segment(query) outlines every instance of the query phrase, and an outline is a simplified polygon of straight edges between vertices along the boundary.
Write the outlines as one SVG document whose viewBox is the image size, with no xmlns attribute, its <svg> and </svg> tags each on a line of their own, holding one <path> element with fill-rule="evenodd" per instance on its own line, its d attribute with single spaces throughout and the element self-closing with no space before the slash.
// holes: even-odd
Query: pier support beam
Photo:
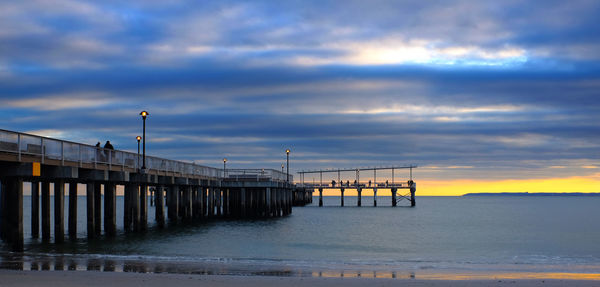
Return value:
<svg viewBox="0 0 600 287">
<path fill-rule="evenodd" d="M 214 216 L 215 212 L 215 188 L 211 187 L 209 187 L 208 190 L 208 217 L 211 218 Z"/>
<path fill-rule="evenodd" d="M 50 221 L 51 217 L 50 210 L 50 183 L 47 181 L 43 181 L 41 185 L 42 191 L 42 201 L 41 199 L 42 204 L 41 208 L 42 214 L 41 213 L 42 231 L 42 242 L 50 242 Z"/>
<path fill-rule="evenodd" d="M 373 201 L 374 199 L 373 206 L 376 207 L 377 205 L 377 188 L 373 188 Z"/>
<path fill-rule="evenodd" d="M 192 187 L 190 186 L 185 186 L 185 212 L 186 219 L 191 221 L 191 220 L 193 217 L 193 212 L 192 203 L 193 205 L 192 196 Z"/>
<path fill-rule="evenodd" d="M 100 237 L 101 233 L 102 225 L 102 184 L 99 182 L 95 182 L 94 185 L 94 202 L 95 208 L 94 206 L 95 233 L 96 237 Z"/>
<path fill-rule="evenodd" d="M 391 188 L 392 202 L 392 206 L 397 206 L 397 201 L 396 196 L 397 192 L 397 188 Z"/>
<path fill-rule="evenodd" d="M 229 190 L 225 188 L 222 188 L 222 212 L 224 217 L 228 217 L 229 213 Z"/>
<path fill-rule="evenodd" d="M 203 186 L 199 186 L 197 190 L 198 194 L 198 201 L 199 207 L 198 214 L 199 218 L 203 218 L 205 217 L 206 207 L 206 190 Z"/>
<path fill-rule="evenodd" d="M 132 202 L 133 184 L 129 183 L 125 185 L 123 198 L 124 204 L 123 220 L 124 224 L 123 224 L 125 232 L 132 230 L 132 212 L 133 214 Z"/>
<path fill-rule="evenodd" d="M 270 217 L 271 215 L 271 205 L 272 201 L 271 194 L 271 188 L 269 187 L 267 187 L 265 191 L 266 200 L 265 204 L 265 212 L 267 217 Z"/>
<path fill-rule="evenodd" d="M 148 206 L 147 200 L 148 186 L 147 184 L 142 184 L 140 187 L 139 207 L 140 217 L 140 231 L 144 231 L 147 230 Z"/>
<path fill-rule="evenodd" d="M 361 187 L 357 187 L 357 206 L 359 206 L 359 208 L 362 204 L 362 189 Z"/>
<path fill-rule="evenodd" d="M 78 186 L 76 182 L 69 182 L 69 207 L 68 228 L 69 240 L 76 240 L 77 234 L 77 188 Z"/>
<path fill-rule="evenodd" d="M 59 180 L 54 183 L 54 220 L 55 242 L 60 243 L 64 242 L 64 234 L 65 236 L 64 227 L 64 181 Z"/>
<path fill-rule="evenodd" d="M 110 237 L 114 237 L 116 234 L 116 198 L 115 183 L 105 183 L 104 198 L 104 227 L 106 236 Z"/>
<path fill-rule="evenodd" d="M 130 197 L 131 209 L 131 219 L 134 231 L 140 231 L 140 200 L 139 196 L 140 192 L 140 188 L 138 183 L 132 183 L 130 187 L 131 189 Z"/>
<path fill-rule="evenodd" d="M 414 207 L 416 205 L 415 198 L 416 187 L 416 183 L 411 181 L 410 189 L 411 197 L 411 207 Z"/>
<path fill-rule="evenodd" d="M 222 190 L 221 188 L 217 188 L 216 191 L 216 203 L 217 215 L 219 218 L 222 214 L 222 209 L 221 211 L 222 205 Z"/>
<path fill-rule="evenodd" d="M 246 214 L 246 188 L 242 187 L 240 190 L 240 209 L 241 217 L 244 218 L 245 218 Z"/>
<path fill-rule="evenodd" d="M 94 216 L 95 216 L 94 210 L 95 206 L 94 201 L 94 184 L 92 183 L 87 183 L 86 186 L 86 204 L 87 209 L 86 213 L 87 225 L 87 235 L 88 239 L 90 239 L 94 238 L 95 230 L 95 220 Z"/>
<path fill-rule="evenodd" d="M 9 244 L 12 250 L 13 251 L 22 252 L 24 244 L 23 227 L 23 181 L 19 178 L 9 178 L 2 181 L 1 189 L 2 197 L 2 215 L 0 220 L 2 230 L 2 236 Z"/>
<path fill-rule="evenodd" d="M 323 188 L 320 188 L 318 189 L 319 193 L 319 206 L 322 207 L 323 205 Z"/>
<path fill-rule="evenodd" d="M 159 228 L 163 228 L 165 224 L 164 209 L 164 186 L 160 185 L 155 188 L 155 218 L 157 225 Z"/>
<path fill-rule="evenodd" d="M 344 204 L 344 193 L 345 189 L 343 188 L 340 189 L 341 193 L 341 205 L 343 208 Z"/>
<path fill-rule="evenodd" d="M 179 186 L 175 185 L 171 185 L 168 191 L 168 218 L 170 223 L 176 223 L 178 219 L 179 211 L 178 212 L 179 206 Z"/>
<path fill-rule="evenodd" d="M 40 197 L 39 182 L 33 181 L 31 184 L 31 228 L 32 238 L 38 238 L 39 236 L 40 224 L 39 226 L 40 220 Z"/>
</svg>

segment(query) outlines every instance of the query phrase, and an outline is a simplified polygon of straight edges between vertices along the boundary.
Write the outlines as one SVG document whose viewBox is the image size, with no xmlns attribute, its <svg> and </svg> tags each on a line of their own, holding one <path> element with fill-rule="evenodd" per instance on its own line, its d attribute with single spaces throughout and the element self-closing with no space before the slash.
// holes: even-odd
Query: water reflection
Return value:
<svg viewBox="0 0 600 287">
<path fill-rule="evenodd" d="M 113 258 L 87 257 L 75 255 L 66 255 L 7 253 L 0 252 L 0 269 L 19 270 L 55 270 L 121 272 L 150 273 L 193 274 L 202 275 L 234 275 L 257 276 L 298 277 L 346 278 L 416 279 L 445 280 L 472 280 L 509 279 L 566 279 L 589 280 L 600 280 L 600 274 L 596 273 L 524 272 L 458 272 L 454 271 L 436 272 L 419 272 L 418 276 L 413 272 L 408 271 L 404 272 L 379 270 L 375 271 L 351 270 L 324 270 L 312 271 L 284 267 L 226 263 L 204 262 L 183 262 L 167 260 L 117 259 Z"/>
<path fill-rule="evenodd" d="M 346 270 L 338 271 L 330 270 L 314 272 L 286 267 L 262 266 L 252 266 L 241 264 L 219 263 L 184 262 L 165 261 L 155 260 L 156 261 L 104 258 L 92 258 L 74 255 L 57 255 L 47 254 L 25 255 L 21 253 L 0 253 L 0 268 L 15 270 L 67 270 L 117 272 L 154 273 L 190 274 L 207 275 L 238 275 L 261 276 L 294 277 L 346 277 L 351 278 L 355 277 L 376 278 L 415 278 L 413 273 L 400 276 L 394 271 L 356 271 Z"/>
</svg>

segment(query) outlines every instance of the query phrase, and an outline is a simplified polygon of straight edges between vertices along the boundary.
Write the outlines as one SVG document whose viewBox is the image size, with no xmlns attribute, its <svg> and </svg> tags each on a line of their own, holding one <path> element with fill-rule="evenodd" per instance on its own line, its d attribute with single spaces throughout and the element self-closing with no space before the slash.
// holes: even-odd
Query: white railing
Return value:
<svg viewBox="0 0 600 287">
<path fill-rule="evenodd" d="M 0 152 L 4 152 L 17 154 L 19 162 L 23 155 L 39 157 L 42 164 L 47 160 L 59 160 L 62 166 L 66 162 L 76 162 L 80 167 L 84 164 L 92 164 L 96 167 L 99 165 L 108 165 L 110 168 L 115 167 L 138 169 L 142 166 L 142 156 L 135 153 L 123 151 L 100 148 L 90 145 L 55 139 L 39 136 L 0 129 Z M 186 162 L 170 160 L 151 156 L 146 156 L 146 168 L 149 170 L 154 170 L 162 172 L 170 172 L 182 175 L 197 175 L 216 178 L 223 178 L 223 170 L 215 168 Z"/>
</svg>

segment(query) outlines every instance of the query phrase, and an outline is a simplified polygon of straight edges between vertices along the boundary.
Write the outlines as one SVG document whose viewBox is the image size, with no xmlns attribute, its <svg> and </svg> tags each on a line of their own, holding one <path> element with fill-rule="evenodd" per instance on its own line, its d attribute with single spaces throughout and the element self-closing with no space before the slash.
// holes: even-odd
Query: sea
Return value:
<svg viewBox="0 0 600 287">
<path fill-rule="evenodd" d="M 88 270 L 136 272 L 249 275 L 415 278 L 448 274 L 545 273 L 600 274 L 600 196 L 592 197 L 565 196 L 417 197 L 416 207 L 410 207 L 408 201 L 400 201 L 397 207 L 391 207 L 391 197 L 379 196 L 374 208 L 372 196 L 362 198 L 362 207 L 356 207 L 356 197 L 345 196 L 345 206 L 341 208 L 339 196 L 324 197 L 324 206 L 319 208 L 317 196 L 312 204 L 302 207 L 294 207 L 291 216 L 277 218 L 244 220 L 220 219 L 191 223 L 181 223 L 160 229 L 154 226 L 154 207 L 148 206 L 149 230 L 142 234 L 122 231 L 123 197 L 118 197 L 117 223 L 120 231 L 114 239 L 102 238 L 90 241 L 86 239 L 85 212 L 85 197 L 78 197 L 78 239 L 61 244 L 45 243 L 31 238 L 30 223 L 30 197 L 24 196 L 25 249 L 23 253 L 12 253 L 4 243 L 0 243 L 0 268 L 27 270 Z M 65 200 L 65 218 L 68 218 L 68 200 Z"/>
</svg>

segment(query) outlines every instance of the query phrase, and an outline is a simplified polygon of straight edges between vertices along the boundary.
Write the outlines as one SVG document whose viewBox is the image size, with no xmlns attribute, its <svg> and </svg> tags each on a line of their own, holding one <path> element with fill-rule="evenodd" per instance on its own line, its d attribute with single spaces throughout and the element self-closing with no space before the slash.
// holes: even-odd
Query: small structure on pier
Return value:
<svg viewBox="0 0 600 287">
<path fill-rule="evenodd" d="M 416 185 L 412 178 L 412 172 L 416 165 L 409 165 L 405 166 L 377 167 L 342 169 L 330 169 L 303 171 L 299 172 L 301 183 L 299 186 L 309 190 L 319 190 L 319 206 L 323 206 L 323 189 L 335 189 L 340 191 L 341 196 L 340 200 L 341 206 L 344 206 L 344 193 L 346 189 L 356 189 L 357 193 L 357 206 L 362 206 L 362 191 L 370 188 L 373 192 L 373 206 L 377 206 L 377 195 L 378 189 L 389 189 L 391 192 L 392 202 L 392 206 L 397 206 L 398 202 L 405 199 L 409 201 L 412 208 L 416 205 L 415 199 Z M 396 181 L 395 171 L 400 170 L 405 170 L 409 169 L 409 179 L 405 181 Z M 377 171 L 391 171 L 391 178 L 384 181 L 377 181 Z M 373 181 L 361 182 L 360 177 L 361 172 L 373 172 Z M 306 183 L 305 178 L 306 174 L 319 174 L 319 182 Z M 337 174 L 337 181 L 333 180 L 330 182 L 323 183 L 323 173 L 328 174 L 332 173 Z M 355 174 L 354 181 L 346 180 L 345 182 L 341 175 L 344 172 L 352 172 Z M 399 190 L 408 190 L 408 193 L 398 193 Z"/>
</svg>

